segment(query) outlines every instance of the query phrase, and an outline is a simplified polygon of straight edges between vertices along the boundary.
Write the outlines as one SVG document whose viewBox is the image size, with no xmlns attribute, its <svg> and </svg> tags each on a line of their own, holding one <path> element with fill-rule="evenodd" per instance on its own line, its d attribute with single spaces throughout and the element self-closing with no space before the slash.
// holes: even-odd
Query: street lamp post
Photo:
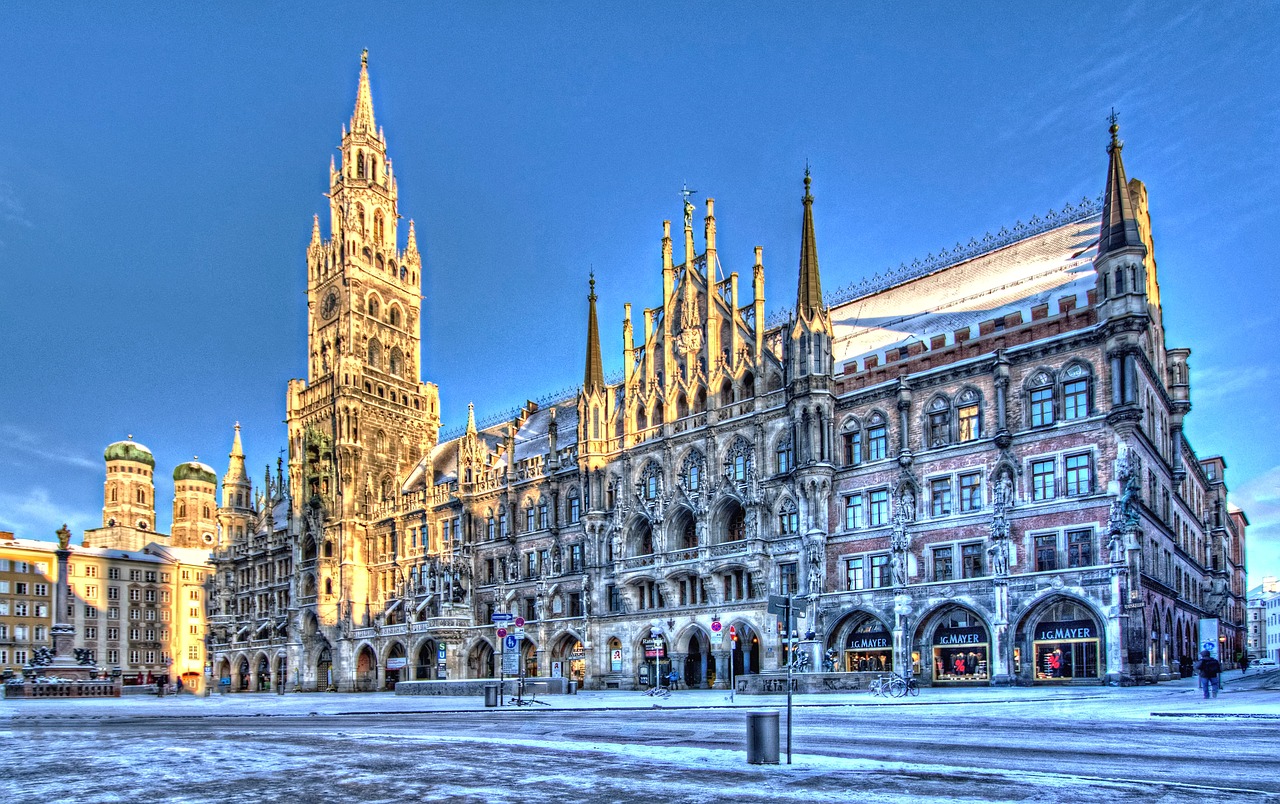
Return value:
<svg viewBox="0 0 1280 804">
<path fill-rule="evenodd" d="M 660 640 L 663 633 L 661 620 L 655 619 L 651 621 L 651 643 L 654 654 L 654 674 L 652 680 L 651 688 L 655 690 L 660 686 L 659 674 L 660 672 L 660 658 L 661 644 Z"/>
</svg>

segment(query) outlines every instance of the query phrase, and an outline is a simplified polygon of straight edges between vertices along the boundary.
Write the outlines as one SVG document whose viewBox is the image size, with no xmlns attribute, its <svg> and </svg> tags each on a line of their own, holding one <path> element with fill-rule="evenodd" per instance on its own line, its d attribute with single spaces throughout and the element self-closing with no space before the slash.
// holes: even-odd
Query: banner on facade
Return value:
<svg viewBox="0 0 1280 804">
<path fill-rule="evenodd" d="M 402 657 L 398 657 L 396 658 L 390 658 L 387 660 L 386 667 L 389 670 L 400 670 L 407 666 L 407 659 Z"/>
<path fill-rule="evenodd" d="M 979 644 L 984 644 L 988 642 L 987 630 L 982 627 L 967 627 L 963 628 L 940 628 L 935 632 L 934 644 L 941 646 Z"/>
</svg>

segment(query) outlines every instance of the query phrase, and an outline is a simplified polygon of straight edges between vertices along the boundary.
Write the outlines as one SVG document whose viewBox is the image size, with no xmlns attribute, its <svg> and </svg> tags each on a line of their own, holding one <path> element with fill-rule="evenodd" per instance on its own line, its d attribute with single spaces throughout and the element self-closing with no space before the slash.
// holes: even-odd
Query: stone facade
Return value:
<svg viewBox="0 0 1280 804">
<path fill-rule="evenodd" d="M 330 240 L 315 221 L 308 251 L 309 377 L 289 384 L 289 459 L 252 504 L 237 435 L 224 488 L 213 636 L 214 674 L 235 689 L 381 689 L 405 679 L 482 679 L 501 671 L 493 615 L 509 613 L 524 620 L 518 666 L 529 675 L 574 677 L 590 688 L 635 688 L 659 672 L 691 686 L 726 687 L 731 676 L 774 672 L 791 660 L 831 674 L 911 670 L 929 683 L 1152 682 L 1175 676 L 1195 651 L 1199 618 L 1220 619 L 1227 662 L 1244 646 L 1244 517 L 1229 511 L 1222 458 L 1198 458 L 1181 430 L 1190 406 L 1189 349 L 1166 348 L 1146 189 L 1126 177 L 1114 126 L 1103 203 L 1086 202 L 829 300 L 822 295 L 810 176 L 804 178 L 795 307 L 766 319 L 762 250 L 750 264 L 751 299 L 740 298 L 738 273 L 725 273 L 717 250 L 714 202 L 707 198 L 698 248 L 692 203 L 684 203 L 682 262 L 676 263 L 669 222 L 660 241 L 662 298 L 642 312 L 640 333 L 625 309 L 622 377 L 604 378 L 591 278 L 583 386 L 571 395 L 551 397 L 440 436 L 438 390 L 419 379 L 419 258 L 411 222 L 404 251 L 396 246 L 397 186 L 373 110 L 366 62 L 340 166 L 330 166 Z M 768 595 L 798 595 L 797 647 L 791 649 L 766 606 Z"/>
</svg>

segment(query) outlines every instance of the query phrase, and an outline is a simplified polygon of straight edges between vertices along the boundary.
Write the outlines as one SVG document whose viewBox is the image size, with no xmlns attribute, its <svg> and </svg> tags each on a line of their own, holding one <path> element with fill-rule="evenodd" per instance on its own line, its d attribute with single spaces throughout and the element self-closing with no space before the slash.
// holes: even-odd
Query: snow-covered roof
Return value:
<svg viewBox="0 0 1280 804">
<path fill-rule="evenodd" d="M 1046 303 L 1054 314 L 1059 298 L 1074 296 L 1078 307 L 1087 304 L 1086 294 L 1096 286 L 1096 275 L 1092 263 L 1098 237 L 1099 217 L 1095 215 L 1024 238 L 991 252 L 900 283 L 874 293 L 844 302 L 830 309 L 835 338 L 834 355 L 838 374 L 842 364 L 939 335 L 952 338 L 956 332 L 1021 310 L 1028 321 L 1030 309 Z"/>
</svg>

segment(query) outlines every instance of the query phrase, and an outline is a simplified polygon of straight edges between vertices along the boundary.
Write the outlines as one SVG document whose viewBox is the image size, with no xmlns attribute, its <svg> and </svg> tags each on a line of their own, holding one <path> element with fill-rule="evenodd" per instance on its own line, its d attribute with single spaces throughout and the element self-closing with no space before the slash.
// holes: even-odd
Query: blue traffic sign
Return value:
<svg viewBox="0 0 1280 804">
<path fill-rule="evenodd" d="M 518 641 L 517 637 L 514 635 L 509 635 L 504 638 L 503 643 L 504 650 L 508 651 L 512 651 L 516 650 Z"/>
<path fill-rule="evenodd" d="M 509 613 L 493 613 L 490 620 L 495 623 L 504 622 L 509 622 L 514 619 L 514 615 Z"/>
</svg>

